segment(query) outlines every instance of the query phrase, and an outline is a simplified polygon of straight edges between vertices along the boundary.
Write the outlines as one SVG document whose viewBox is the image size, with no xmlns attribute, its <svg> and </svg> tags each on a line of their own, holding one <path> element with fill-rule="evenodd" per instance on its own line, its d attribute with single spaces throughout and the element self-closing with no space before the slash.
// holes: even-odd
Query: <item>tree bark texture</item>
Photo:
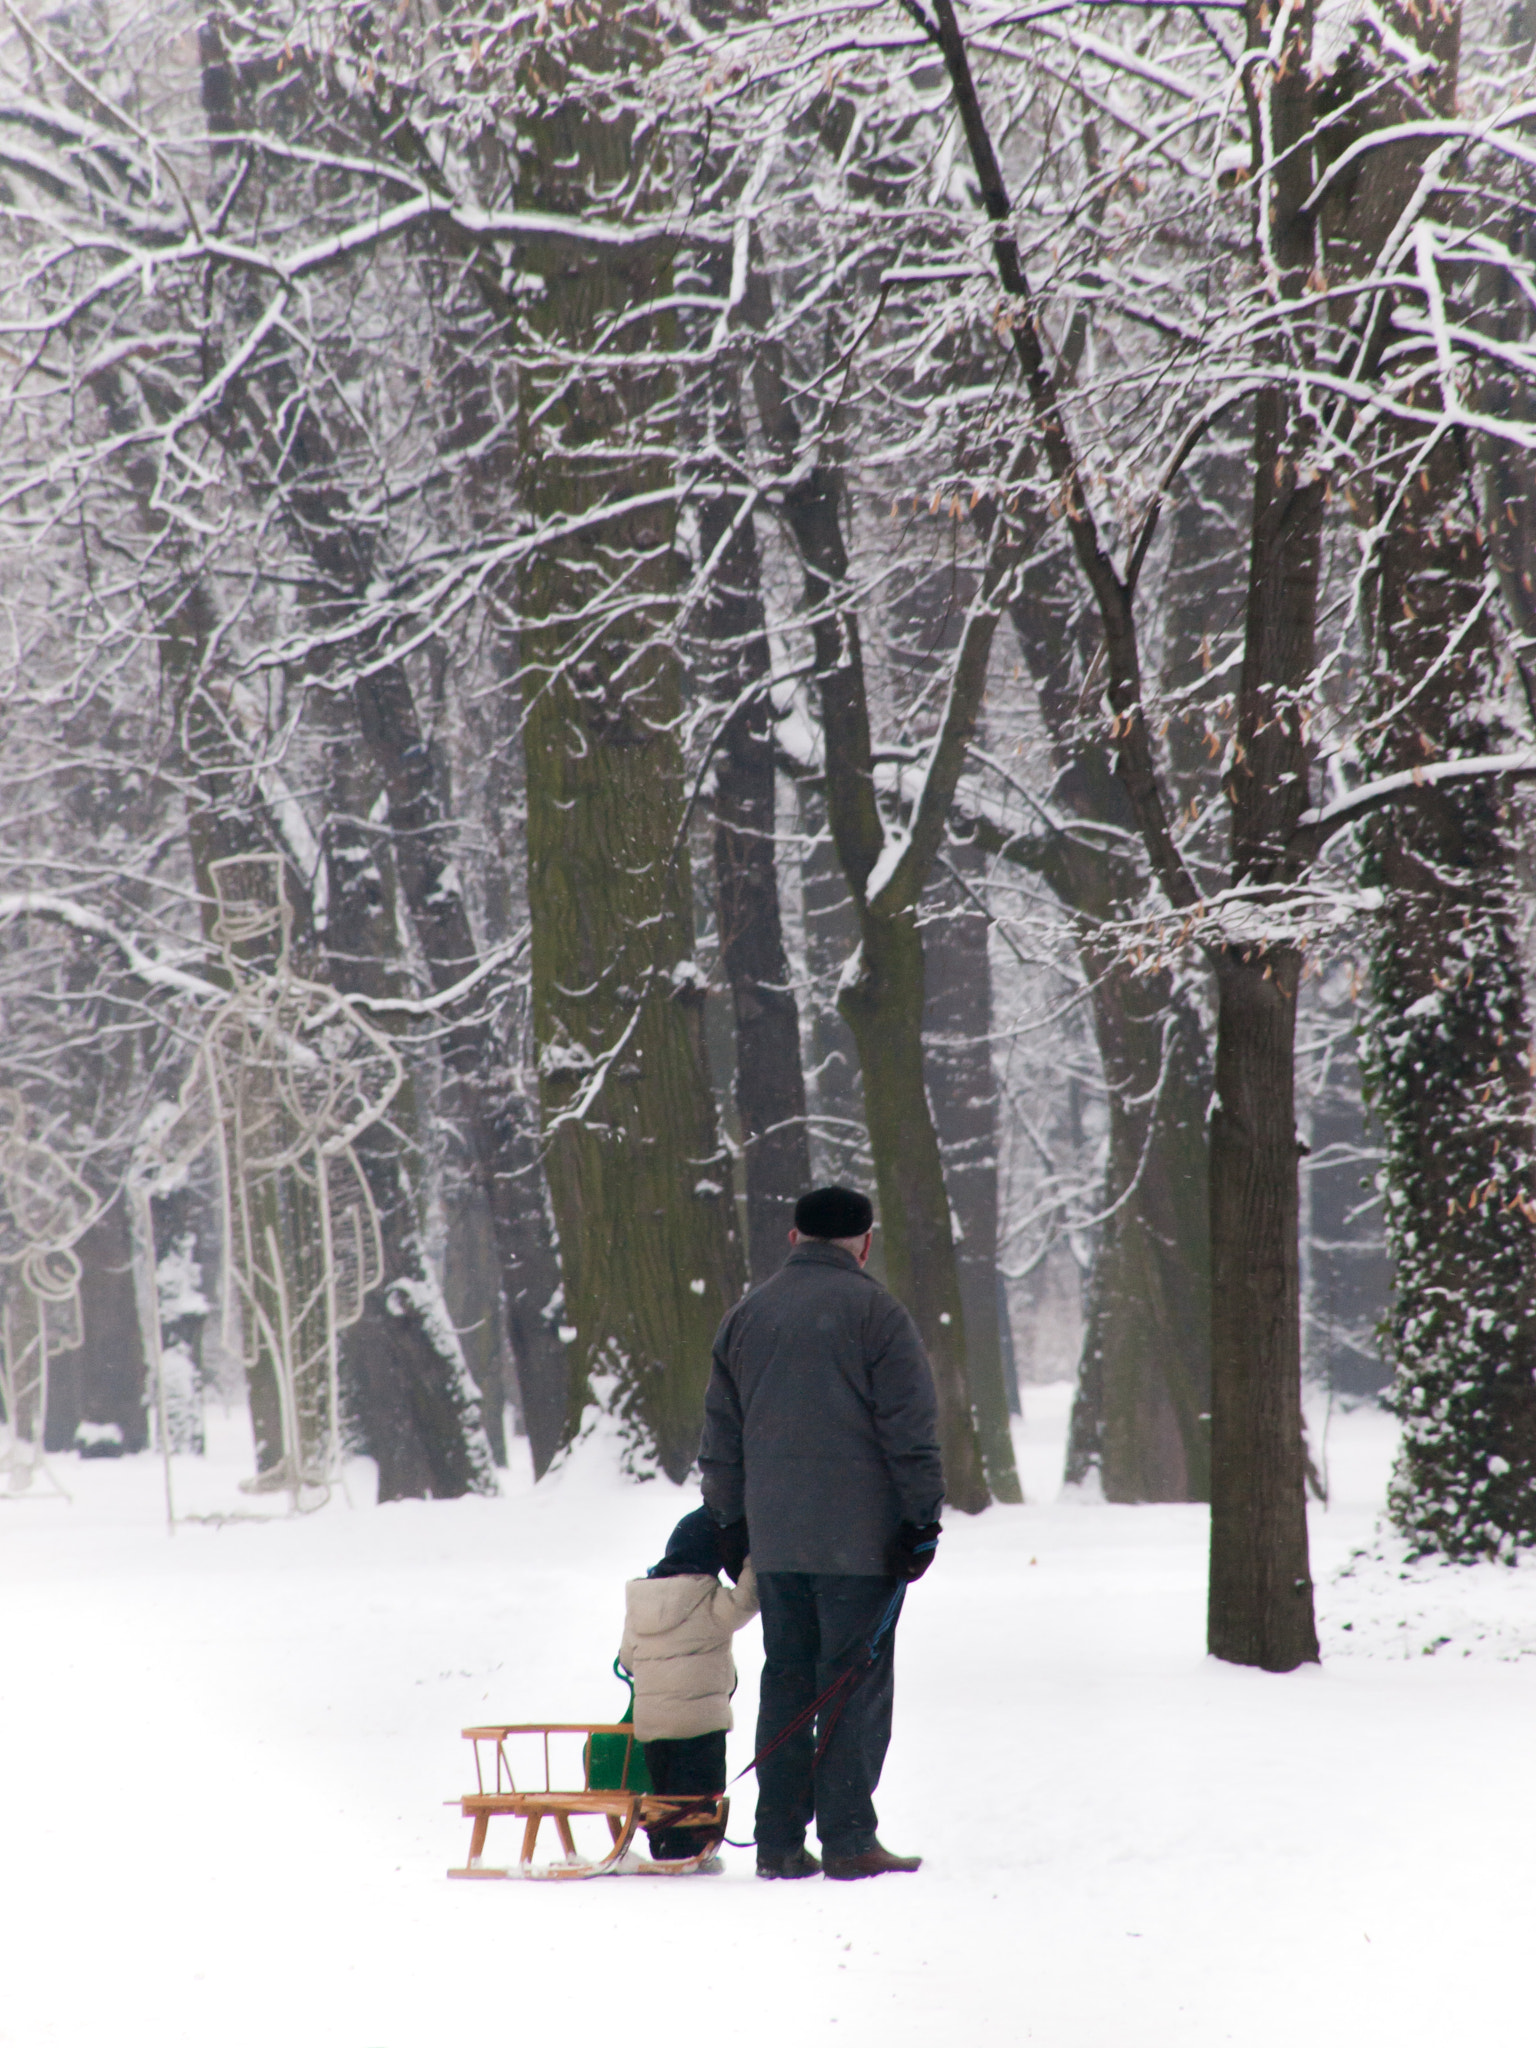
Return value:
<svg viewBox="0 0 1536 2048">
<path fill-rule="evenodd" d="M 1295 999 L 1302 959 L 1272 950 L 1264 960 L 1226 957 L 1218 965 L 1217 1105 L 1211 1121 L 1211 1250 L 1213 1281 L 1212 1476 L 1208 1643 L 1213 1656 L 1279 1672 L 1317 1658 L 1308 1540 L 1300 1385 L 1297 1145 L 1294 1098 Z"/>
<path fill-rule="evenodd" d="M 1211 1120 L 1210 1191 L 1212 1290 L 1212 1503 L 1207 1639 L 1212 1655 L 1285 1671 L 1318 1657 L 1308 1549 L 1300 1378 L 1299 1148 L 1294 1115 L 1295 998 L 1303 962 L 1293 948 L 1229 945 L 1214 950 L 1218 998 L 1215 1103 Z M 1253 498 L 1242 665 L 1236 697 L 1234 743 L 1224 780 L 1232 831 L 1232 880 L 1241 885 L 1282 886 L 1293 873 L 1289 848 L 1308 798 L 1308 754 L 1300 707 L 1314 677 L 1324 484 L 1310 457 L 1312 428 L 1279 381 L 1255 398 L 1252 452 Z M 1310 150 L 1310 18 L 1298 14 L 1262 81 L 1246 72 L 1255 161 L 1267 163 L 1268 218 L 1256 224 L 1274 259 L 1281 301 L 1299 300 L 1312 267 L 1315 235 L 1304 206 L 1314 173 Z M 1270 51 L 1267 9 L 1255 4 L 1248 17 L 1249 49 Z"/>
<path fill-rule="evenodd" d="M 714 1329 L 744 1281 L 727 1158 L 718 1138 L 705 1048 L 686 841 L 677 668 L 664 636 L 676 577 L 671 462 L 647 448 L 643 423 L 674 398 L 669 317 L 643 310 L 667 293 L 671 259 L 661 240 L 600 252 L 539 242 L 522 251 L 522 267 L 543 283 L 527 314 L 531 346 L 524 374 L 523 497 L 530 515 L 552 527 L 586 514 L 578 533 L 550 543 L 529 565 L 519 594 L 534 1014 L 550 1186 L 558 1228 L 567 1326 L 573 1329 L 583 1394 L 594 1380 L 627 1434 L 630 1464 L 683 1479 L 696 1453 Z M 612 7 L 539 48 L 525 75 L 532 102 L 519 178 L 519 202 L 544 213 L 606 214 L 615 207 L 644 209 L 658 167 L 637 147 L 634 110 L 606 100 L 604 82 L 651 60 L 655 26 L 646 10 Z M 572 368 L 621 314 L 624 356 Z M 584 71 L 585 100 L 571 81 Z"/>
<path fill-rule="evenodd" d="M 1283 1671 L 1318 1657 L 1308 1550 L 1300 1379 L 1299 1147 L 1294 1118 L 1295 1000 L 1302 962 L 1292 949 L 1228 946 L 1217 951 L 1216 1101 L 1211 1121 L 1210 1188 L 1212 1295 L 1212 1509 L 1207 1638 L 1212 1655 Z M 1323 485 L 1303 477 L 1297 427 L 1279 390 L 1261 391 L 1255 406 L 1254 505 L 1248 608 L 1233 760 L 1226 778 L 1236 879 L 1262 884 L 1278 879 L 1307 794 L 1307 761 L 1297 702 L 1314 666 Z"/>
</svg>

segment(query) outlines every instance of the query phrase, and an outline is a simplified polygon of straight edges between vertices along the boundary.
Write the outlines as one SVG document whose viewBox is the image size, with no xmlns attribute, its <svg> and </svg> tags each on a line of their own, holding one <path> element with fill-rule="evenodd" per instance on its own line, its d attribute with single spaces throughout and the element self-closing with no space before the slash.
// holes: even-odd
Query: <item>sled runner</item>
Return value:
<svg viewBox="0 0 1536 2048">
<path fill-rule="evenodd" d="M 454 1878 L 584 1879 L 619 1872 L 674 1876 L 697 1872 L 713 1854 L 725 1832 L 730 1801 L 722 1794 L 660 1794 L 641 1788 L 644 1759 L 630 1723 L 505 1724 L 464 1729 L 474 1748 L 477 1789 L 461 1797 L 461 1814 L 473 1822 L 467 1865 L 447 1873 Z M 699 1853 L 678 1861 L 654 1862 L 631 1849 L 639 1828 L 696 1823 L 708 1827 Z M 520 1857 L 515 1865 L 489 1865 L 482 1859 L 492 1817 L 517 1817 L 525 1822 Z M 580 1737 L 581 1786 L 566 1789 L 552 1782 L 551 1737 Z M 580 1817 L 604 1821 L 610 1844 L 596 1856 L 579 1852 L 571 1823 Z M 517 1784 L 508 1745 L 518 1746 L 520 1769 L 523 1751 L 542 1758 L 542 1787 Z M 536 1860 L 541 1826 L 550 1821 L 563 1853 L 542 1863 Z"/>
</svg>

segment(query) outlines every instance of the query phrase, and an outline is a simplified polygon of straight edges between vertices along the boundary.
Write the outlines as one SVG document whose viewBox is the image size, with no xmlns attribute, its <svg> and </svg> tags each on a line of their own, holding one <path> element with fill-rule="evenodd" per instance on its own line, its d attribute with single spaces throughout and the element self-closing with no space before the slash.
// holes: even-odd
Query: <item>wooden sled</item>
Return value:
<svg viewBox="0 0 1536 2048">
<path fill-rule="evenodd" d="M 725 1832 L 730 1803 L 725 1795 L 666 1795 L 627 1789 L 635 1747 L 632 1724 L 565 1723 L 557 1724 L 508 1724 L 464 1729 L 474 1748 L 477 1790 L 460 1798 L 462 1815 L 473 1822 L 467 1864 L 446 1874 L 461 1879 L 582 1879 L 617 1873 L 683 1877 L 700 1869 L 715 1852 Z M 674 1861 L 653 1861 L 631 1850 L 639 1829 L 686 1820 L 709 1824 L 705 1847 L 695 1856 Z M 501 1815 L 524 1820 L 521 1852 L 516 1865 L 488 1865 L 483 1859 L 490 1820 Z M 590 1783 L 593 1735 L 625 1737 L 624 1763 L 617 1789 L 593 1788 Z M 567 1789 L 551 1784 L 550 1736 L 582 1736 L 582 1787 Z M 518 1787 L 506 1746 L 509 1738 L 541 1738 L 543 1765 L 543 1788 Z M 571 1822 L 582 1815 L 604 1819 L 611 1841 L 606 1853 L 594 1858 L 578 1853 Z M 536 1861 L 539 1834 L 544 1821 L 552 1822 L 563 1854 L 559 1860 Z"/>
</svg>

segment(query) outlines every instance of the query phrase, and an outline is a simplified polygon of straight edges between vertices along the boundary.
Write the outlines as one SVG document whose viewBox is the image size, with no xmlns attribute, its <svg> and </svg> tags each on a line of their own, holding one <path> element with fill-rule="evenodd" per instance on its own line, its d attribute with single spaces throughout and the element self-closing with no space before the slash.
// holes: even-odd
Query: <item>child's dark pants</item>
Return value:
<svg viewBox="0 0 1536 2048">
<path fill-rule="evenodd" d="M 719 1795 L 726 1787 L 726 1732 L 722 1729 L 691 1738 L 649 1741 L 642 1745 L 653 1790 L 658 1793 L 694 1793 Z M 712 1824 L 648 1829 L 651 1856 L 657 1861 L 694 1857 L 720 1837 Z"/>
</svg>

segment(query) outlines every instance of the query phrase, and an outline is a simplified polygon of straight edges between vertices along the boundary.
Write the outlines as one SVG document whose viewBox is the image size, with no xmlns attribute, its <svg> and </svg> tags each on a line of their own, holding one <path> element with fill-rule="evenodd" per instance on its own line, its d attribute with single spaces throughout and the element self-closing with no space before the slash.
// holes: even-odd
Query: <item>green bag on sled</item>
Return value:
<svg viewBox="0 0 1536 2048">
<path fill-rule="evenodd" d="M 588 1738 L 587 1783 L 591 1790 L 622 1790 L 646 1794 L 652 1790 L 642 1745 L 631 1736 L 617 1733 L 595 1733 Z M 618 1726 L 633 1725 L 633 1683 L 616 1658 L 612 1669 L 628 1689 L 629 1696 L 624 1712 L 615 1718 Z"/>
</svg>

